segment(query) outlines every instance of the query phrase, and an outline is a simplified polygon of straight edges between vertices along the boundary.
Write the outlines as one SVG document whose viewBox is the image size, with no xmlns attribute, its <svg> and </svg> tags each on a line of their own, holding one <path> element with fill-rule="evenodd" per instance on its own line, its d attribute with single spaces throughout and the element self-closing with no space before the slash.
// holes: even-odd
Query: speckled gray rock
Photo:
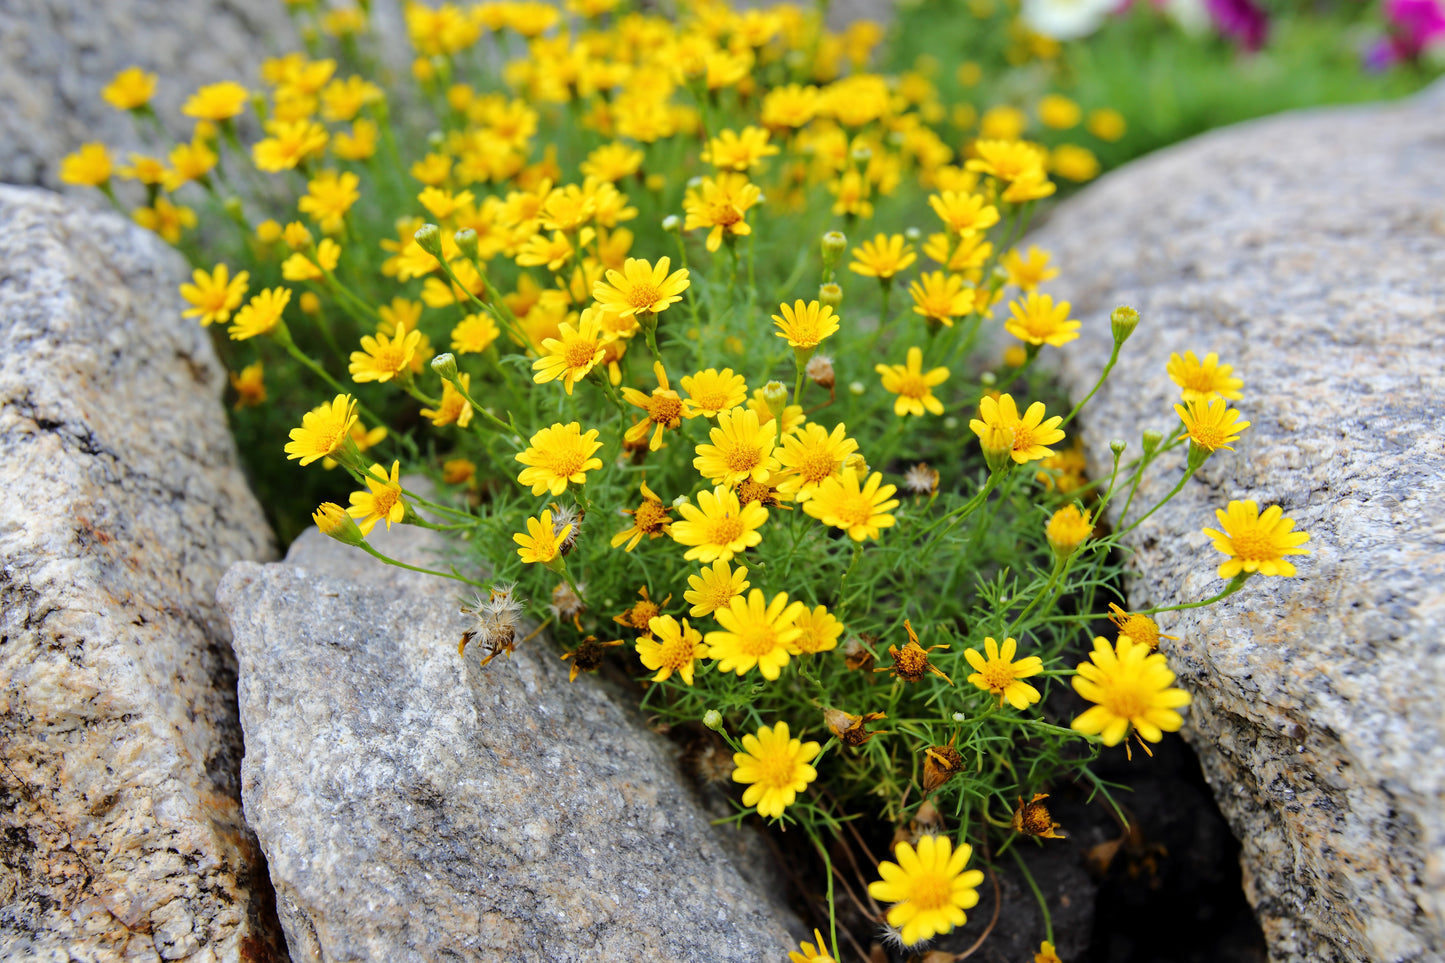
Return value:
<svg viewBox="0 0 1445 963">
<path fill-rule="evenodd" d="M 0 960 L 266 960 L 279 942 L 254 839 L 243 824 L 239 795 L 241 740 L 236 718 L 235 671 L 226 624 L 214 602 L 215 585 L 231 562 L 271 556 L 270 531 L 241 474 L 219 399 L 225 379 L 204 331 L 180 317 L 183 262 L 158 240 L 114 215 L 85 212 L 46 190 L 0 187 L 0 669 Z"/>
<path fill-rule="evenodd" d="M 738 835 L 710 828 L 676 771 L 671 749 L 586 675 L 569 686 L 566 666 L 540 637 L 482 669 L 458 657 L 456 643 L 467 626 L 451 584 L 390 569 L 313 531 L 297 541 L 283 565 L 237 564 L 222 582 L 219 598 L 232 620 L 240 673 L 241 717 L 247 735 L 242 787 L 246 813 L 266 853 L 293 959 L 300 961 L 436 959 L 560 961 L 752 961 L 784 957 L 789 938 L 778 896 L 746 883 L 729 855 Z M 426 565 L 436 544 L 427 532 L 399 528 L 373 533 L 373 541 L 394 557 Z"/>
<path fill-rule="evenodd" d="M 1440 961 L 1445 957 L 1445 578 L 1445 368 L 1445 85 L 1405 103 L 1284 115 L 1213 133 L 1129 165 L 1061 207 L 1032 240 L 1054 252 L 1064 273 L 1050 288 L 1073 301 L 1085 336 L 1062 352 L 1064 376 L 1077 395 L 1090 388 L 1109 352 L 1108 312 L 1117 304 L 1133 304 L 1144 318 L 1119 367 L 1086 412 L 1083 431 L 1096 478 L 1106 470 L 1110 438 L 1125 438 L 1137 454 L 1141 429 L 1172 427 L 1177 390 L 1164 373 L 1170 351 L 1218 352 L 1245 382 L 1241 411 L 1253 424 L 1233 452 L 1217 453 L 1183 494 L 1133 535 L 1131 603 L 1139 607 L 1205 598 L 1223 587 L 1213 572 L 1221 558 L 1201 531 L 1231 498 L 1280 505 L 1312 538 L 1294 579 L 1255 578 L 1240 594 L 1205 612 L 1161 617 L 1170 661 L 1196 696 L 1185 730 L 1242 845 L 1246 885 L 1277 961 Z M 1149 505 L 1179 476 L 1177 459 L 1143 491 Z"/>
<path fill-rule="evenodd" d="M 176 134 L 183 135 L 190 125 L 179 113 L 180 104 L 200 85 L 221 80 L 257 84 L 256 69 L 262 59 L 298 47 L 282 0 L 250 0 L 240 3 L 223 0 L 0 0 L 0 182 L 59 187 L 58 161 L 86 141 L 101 140 L 123 151 L 140 148 L 132 120 L 103 101 L 99 91 L 122 69 L 137 65 L 160 75 L 154 107 Z"/>
</svg>

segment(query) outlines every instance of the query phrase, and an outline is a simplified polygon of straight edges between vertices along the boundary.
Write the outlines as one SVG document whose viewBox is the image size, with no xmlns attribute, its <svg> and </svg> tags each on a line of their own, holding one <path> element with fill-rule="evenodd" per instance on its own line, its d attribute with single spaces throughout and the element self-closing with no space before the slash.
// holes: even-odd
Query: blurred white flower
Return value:
<svg viewBox="0 0 1445 963">
<path fill-rule="evenodd" d="M 1023 22 L 1036 33 L 1061 41 L 1085 36 L 1095 31 L 1109 14 L 1119 5 L 1119 0 L 1023 0 L 1021 15 Z"/>
</svg>

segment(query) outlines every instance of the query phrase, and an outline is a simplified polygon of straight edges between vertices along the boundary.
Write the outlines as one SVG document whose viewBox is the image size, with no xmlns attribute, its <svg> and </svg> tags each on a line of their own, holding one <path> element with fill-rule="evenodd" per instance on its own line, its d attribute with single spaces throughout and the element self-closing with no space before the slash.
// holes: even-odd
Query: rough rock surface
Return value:
<svg viewBox="0 0 1445 963">
<path fill-rule="evenodd" d="M 1058 210 L 1032 240 L 1054 252 L 1065 274 L 1050 288 L 1072 300 L 1085 336 L 1062 352 L 1064 376 L 1077 397 L 1090 388 L 1110 351 L 1108 313 L 1117 303 L 1135 305 L 1144 319 L 1111 379 L 1085 412 L 1084 434 L 1096 477 L 1107 471 L 1109 439 L 1124 438 L 1136 454 L 1142 429 L 1172 427 L 1177 390 L 1164 373 L 1170 351 L 1218 352 L 1245 382 L 1241 412 L 1253 423 L 1234 451 L 1216 454 L 1182 495 L 1132 535 L 1132 604 L 1141 607 L 1205 598 L 1223 587 L 1213 572 L 1221 558 L 1201 531 L 1231 498 L 1280 505 L 1312 539 L 1293 579 L 1255 578 L 1241 593 L 1206 611 L 1163 616 L 1164 650 L 1196 699 L 1185 730 L 1242 845 L 1245 882 L 1277 961 L 1440 961 L 1445 957 L 1445 695 L 1445 526 L 1445 383 L 1440 352 L 1445 332 L 1445 86 L 1437 86 L 1409 102 L 1285 115 L 1213 133 L 1121 169 Z M 1177 457 L 1142 492 L 1151 505 L 1179 476 Z"/>
<path fill-rule="evenodd" d="M 182 102 L 201 84 L 227 79 L 256 84 L 256 67 L 264 57 L 298 47 L 282 0 L 0 0 L 0 182 L 59 187 L 58 161 L 86 141 L 100 140 L 120 149 L 118 157 L 140 146 L 131 119 L 102 100 L 100 90 L 122 69 L 137 65 L 160 75 L 154 108 L 176 135 L 184 134 L 190 123 L 178 113 Z"/>
<path fill-rule="evenodd" d="M 236 721 L 235 668 L 225 624 L 214 602 L 215 585 L 231 562 L 271 556 L 270 532 L 242 477 L 219 398 L 225 379 L 204 331 L 181 317 L 177 285 L 185 276 L 181 260 L 154 237 L 113 215 L 85 212 L 45 190 L 0 187 L 0 600 L 0 958 L 11 960 L 265 960 L 278 944 L 255 841 L 243 823 L 239 797 L 241 741 Z"/>
<path fill-rule="evenodd" d="M 234 566 L 218 593 L 235 633 L 246 744 L 242 790 L 247 815 L 266 853 L 293 959 L 300 961 L 434 959 L 569 961 L 753 961 L 784 956 L 789 938 L 779 897 L 746 883 L 728 853 L 738 835 L 710 828 L 676 771 L 671 750 L 586 675 L 569 687 L 566 666 L 541 638 L 479 670 L 475 656 L 459 659 L 456 644 L 467 625 L 453 584 L 393 569 L 311 531 L 294 544 L 285 564 Z M 428 532 L 399 528 L 373 532 L 372 542 L 395 558 L 426 565 L 437 542 Z"/>
</svg>

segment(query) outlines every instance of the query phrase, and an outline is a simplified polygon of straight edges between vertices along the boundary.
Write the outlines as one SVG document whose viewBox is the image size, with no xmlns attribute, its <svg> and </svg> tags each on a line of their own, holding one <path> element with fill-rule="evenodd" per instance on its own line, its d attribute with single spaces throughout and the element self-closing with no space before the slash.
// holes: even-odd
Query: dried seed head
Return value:
<svg viewBox="0 0 1445 963">
<path fill-rule="evenodd" d="M 940 473 L 924 462 L 920 462 L 908 470 L 905 474 L 905 485 L 909 491 L 919 495 L 932 495 L 937 489 L 940 478 Z"/>
<path fill-rule="evenodd" d="M 859 639 L 852 639 L 847 642 L 843 649 L 845 665 L 849 670 L 869 672 L 873 670 L 875 659 L 869 648 L 864 645 L 864 640 L 875 647 L 879 641 L 875 636 L 867 635 Z"/>
<path fill-rule="evenodd" d="M 816 384 L 823 388 L 832 390 L 836 383 L 836 375 L 831 357 L 821 354 L 815 354 L 808 362 L 805 368 L 805 374 Z"/>
<path fill-rule="evenodd" d="M 834 708 L 828 708 L 823 711 L 825 725 L 846 745 L 855 747 L 863 745 L 880 732 L 865 730 L 865 724 L 886 718 L 885 713 L 868 713 L 861 716 L 855 716 Z"/>
<path fill-rule="evenodd" d="M 560 656 L 564 660 L 571 660 L 571 667 L 568 681 L 575 681 L 579 673 L 596 671 L 603 663 L 606 649 L 624 644 L 622 640 L 599 642 L 595 636 L 586 636 L 574 650 Z"/>
<path fill-rule="evenodd" d="M 1031 800 L 1025 804 L 1023 797 L 1019 797 L 1018 806 L 1011 822 L 1011 828 L 1018 833 L 1045 838 L 1067 838 L 1062 834 L 1057 832 L 1060 824 L 1053 821 L 1050 813 L 1043 801 L 1048 798 L 1048 794 L 1034 794 Z"/>
<path fill-rule="evenodd" d="M 924 771 L 923 786 L 924 792 L 930 794 L 945 784 L 961 771 L 964 763 L 961 755 L 951 743 L 949 745 L 933 746 L 924 751 L 923 767 Z"/>
</svg>

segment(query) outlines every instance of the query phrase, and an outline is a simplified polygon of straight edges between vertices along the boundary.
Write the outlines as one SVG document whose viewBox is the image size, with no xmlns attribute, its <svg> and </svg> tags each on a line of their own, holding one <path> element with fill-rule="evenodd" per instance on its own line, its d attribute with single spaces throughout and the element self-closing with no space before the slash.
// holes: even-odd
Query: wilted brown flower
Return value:
<svg viewBox="0 0 1445 963">
<path fill-rule="evenodd" d="M 856 716 L 834 708 L 826 708 L 823 713 L 825 724 L 844 744 L 854 747 L 863 745 L 881 731 L 867 731 L 864 727 L 868 723 L 886 718 L 885 713 L 877 712 Z"/>
<path fill-rule="evenodd" d="M 1029 802 L 1025 803 L 1023 797 L 1019 797 L 1018 807 L 1012 818 L 1011 827 L 1014 831 L 1022 834 L 1054 839 L 1067 838 L 1056 831 L 1061 824 L 1052 821 L 1051 814 L 1043 802 L 1049 795 L 1036 793 Z"/>
</svg>

